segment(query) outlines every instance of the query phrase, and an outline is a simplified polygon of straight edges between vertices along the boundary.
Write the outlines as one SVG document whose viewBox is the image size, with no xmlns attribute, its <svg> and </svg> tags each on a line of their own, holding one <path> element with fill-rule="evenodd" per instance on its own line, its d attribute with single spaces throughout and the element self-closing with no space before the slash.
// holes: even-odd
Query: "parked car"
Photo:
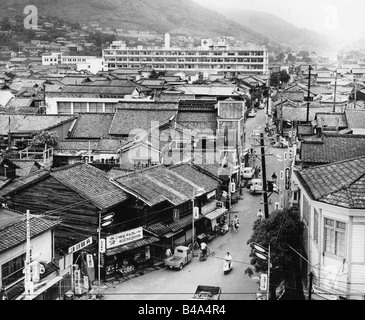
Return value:
<svg viewBox="0 0 365 320">
<path fill-rule="evenodd" d="M 202 285 L 198 285 L 198 286 L 194 295 L 192 298 L 193 299 L 212 300 L 218 300 L 220 299 L 221 291 L 221 287 L 213 286 Z"/>
<path fill-rule="evenodd" d="M 193 256 L 193 254 L 189 247 L 183 246 L 179 246 L 175 248 L 173 256 L 166 258 L 164 262 L 166 267 L 169 268 L 183 269 L 184 266 L 192 260 Z"/>
<path fill-rule="evenodd" d="M 248 117 L 251 118 L 255 117 L 256 115 L 256 111 L 253 109 L 248 113 Z"/>
<path fill-rule="evenodd" d="M 251 179 L 253 178 L 255 173 L 255 169 L 252 167 L 247 167 L 243 168 L 242 174 L 242 178 L 245 179 Z"/>
<path fill-rule="evenodd" d="M 251 180 L 250 193 L 261 193 L 263 189 L 263 183 L 261 179 L 253 179 Z"/>
<path fill-rule="evenodd" d="M 262 193 L 263 189 L 263 181 L 260 179 L 252 179 L 251 182 L 250 189 L 250 193 Z M 278 193 L 279 191 L 278 186 L 272 181 L 267 181 L 267 190 L 271 190 L 269 188 L 269 183 L 272 183 L 272 192 Z"/>
</svg>

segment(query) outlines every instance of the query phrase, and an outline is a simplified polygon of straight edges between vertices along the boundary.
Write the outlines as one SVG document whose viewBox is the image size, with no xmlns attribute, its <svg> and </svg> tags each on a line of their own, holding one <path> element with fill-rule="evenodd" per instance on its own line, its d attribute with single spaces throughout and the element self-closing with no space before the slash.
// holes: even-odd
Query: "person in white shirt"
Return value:
<svg viewBox="0 0 365 320">
<path fill-rule="evenodd" d="M 230 269 L 231 265 L 232 258 L 229 252 L 227 252 L 224 258 L 225 261 L 229 262 L 229 267 Z"/>
<path fill-rule="evenodd" d="M 205 242 L 201 242 L 200 247 L 201 250 L 204 256 L 205 255 L 207 254 L 207 247 L 208 247 L 206 243 Z"/>
</svg>

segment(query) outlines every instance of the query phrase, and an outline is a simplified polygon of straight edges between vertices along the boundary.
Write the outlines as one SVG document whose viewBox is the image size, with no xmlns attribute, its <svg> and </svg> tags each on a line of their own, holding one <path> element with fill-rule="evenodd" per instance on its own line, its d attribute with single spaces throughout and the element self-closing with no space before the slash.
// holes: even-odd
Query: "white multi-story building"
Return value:
<svg viewBox="0 0 365 320">
<path fill-rule="evenodd" d="M 225 39 L 215 44 L 209 39 L 201 39 L 201 47 L 189 48 L 171 47 L 170 42 L 170 34 L 165 34 L 165 47 L 146 47 L 142 46 L 132 47 L 127 47 L 123 41 L 114 41 L 108 49 L 103 50 L 103 57 L 109 69 L 113 70 L 121 68 L 142 68 L 147 66 L 151 67 L 157 71 L 202 71 L 204 78 L 212 74 L 223 73 L 225 77 L 229 77 L 241 75 L 269 74 L 268 61 L 268 52 L 266 48 L 251 44 L 246 47 L 232 47 L 227 44 Z"/>
<path fill-rule="evenodd" d="M 56 65 L 60 64 L 65 65 L 76 65 L 76 70 L 84 70 L 89 71 L 94 74 L 100 71 L 108 71 L 107 65 L 105 62 L 104 58 L 95 56 L 77 56 L 65 55 L 60 52 L 50 53 L 42 55 L 42 65 Z"/>
</svg>

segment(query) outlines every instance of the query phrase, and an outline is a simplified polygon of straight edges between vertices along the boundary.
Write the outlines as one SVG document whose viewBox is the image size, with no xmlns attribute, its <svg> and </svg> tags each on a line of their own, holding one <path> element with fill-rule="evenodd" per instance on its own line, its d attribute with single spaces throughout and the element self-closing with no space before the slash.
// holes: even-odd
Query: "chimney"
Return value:
<svg viewBox="0 0 365 320">
<path fill-rule="evenodd" d="M 165 33 L 165 49 L 170 49 L 170 35 L 169 33 Z"/>
</svg>

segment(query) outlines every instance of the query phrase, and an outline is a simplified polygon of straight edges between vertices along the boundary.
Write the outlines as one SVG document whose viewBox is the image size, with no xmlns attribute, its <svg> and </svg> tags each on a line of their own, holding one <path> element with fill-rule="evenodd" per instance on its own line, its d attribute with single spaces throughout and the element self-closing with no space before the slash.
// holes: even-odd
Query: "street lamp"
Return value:
<svg viewBox="0 0 365 320">
<path fill-rule="evenodd" d="M 99 220 L 97 232 L 98 232 L 98 291 L 100 294 L 100 285 L 101 281 L 100 279 L 101 255 L 101 251 L 105 251 L 101 249 L 101 228 L 104 227 L 108 226 L 113 222 L 114 212 L 110 213 L 102 218 L 101 215 L 103 213 L 99 212 Z"/>
</svg>

